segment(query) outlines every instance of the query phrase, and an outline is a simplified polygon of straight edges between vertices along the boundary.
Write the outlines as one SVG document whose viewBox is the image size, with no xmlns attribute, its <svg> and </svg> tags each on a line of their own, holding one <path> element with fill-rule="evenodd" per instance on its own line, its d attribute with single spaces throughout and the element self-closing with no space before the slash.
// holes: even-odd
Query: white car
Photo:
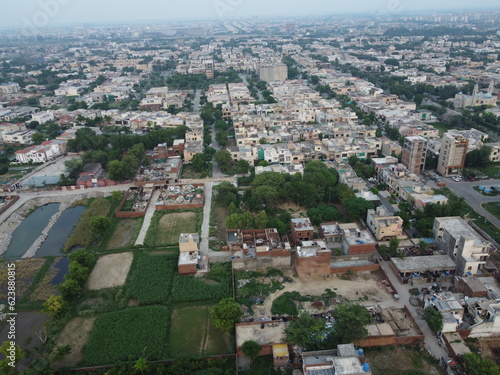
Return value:
<svg viewBox="0 0 500 375">
<path fill-rule="evenodd" d="M 460 181 L 460 177 L 459 179 L 456 175 L 455 177 L 452 177 L 452 180 L 456 182 L 459 182 Z"/>
</svg>

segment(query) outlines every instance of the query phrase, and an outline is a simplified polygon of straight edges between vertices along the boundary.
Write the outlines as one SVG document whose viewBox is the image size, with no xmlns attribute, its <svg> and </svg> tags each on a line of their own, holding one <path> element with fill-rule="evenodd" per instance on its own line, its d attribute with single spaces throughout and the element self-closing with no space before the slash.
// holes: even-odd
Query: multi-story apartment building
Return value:
<svg viewBox="0 0 500 375">
<path fill-rule="evenodd" d="M 277 64 L 275 65 L 263 65 L 259 67 L 259 78 L 264 81 L 268 82 L 279 81 L 285 81 L 288 76 L 288 67 L 284 64 Z"/>
<path fill-rule="evenodd" d="M 389 213 L 383 206 L 379 206 L 376 210 L 370 209 L 367 213 L 367 224 L 370 230 L 378 241 L 379 241 L 393 237 L 400 239 L 407 238 L 403 231 L 403 220 L 398 216 L 394 216 Z"/>
<path fill-rule="evenodd" d="M 406 166 L 411 173 L 420 174 L 423 172 L 425 165 L 427 149 L 427 140 L 420 136 L 410 136 L 405 139 L 402 152 L 402 164 Z"/>
<path fill-rule="evenodd" d="M 457 273 L 461 276 L 469 274 L 475 274 L 484 267 L 492 245 L 482 237 L 463 219 L 458 217 L 443 217 L 435 218 L 433 229 L 433 234 L 437 244 L 438 249 L 443 251 L 454 260 L 457 266 Z"/>
<path fill-rule="evenodd" d="M 464 166 L 469 141 L 460 135 L 451 134 L 448 132 L 443 135 L 443 139 L 440 151 L 438 162 L 437 171 L 444 176 L 457 175 Z"/>
</svg>

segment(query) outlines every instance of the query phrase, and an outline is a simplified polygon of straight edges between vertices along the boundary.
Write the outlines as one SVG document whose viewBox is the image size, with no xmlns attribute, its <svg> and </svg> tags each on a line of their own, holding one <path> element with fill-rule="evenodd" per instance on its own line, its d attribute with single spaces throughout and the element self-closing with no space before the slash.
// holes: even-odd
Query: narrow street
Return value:
<svg viewBox="0 0 500 375">
<path fill-rule="evenodd" d="M 412 286 L 409 284 L 401 284 L 392 271 L 389 266 L 389 262 L 384 260 L 380 263 L 383 270 L 384 270 L 399 296 L 399 307 L 402 308 L 405 304 L 413 316 L 418 326 L 425 336 L 425 341 L 426 347 L 435 358 L 440 359 L 441 357 L 448 358 L 448 355 L 445 349 L 438 344 L 437 337 L 432 332 L 424 319 L 420 318 L 415 307 L 410 304 L 410 294 L 409 290 Z M 377 252 L 377 256 L 381 259 L 383 258 Z M 379 304 L 384 307 L 384 302 Z M 392 302 L 386 301 L 392 306 Z"/>
<path fill-rule="evenodd" d="M 144 245 L 144 241 L 151 222 L 153 216 L 155 211 L 155 204 L 158 199 L 160 194 L 160 190 L 155 190 L 152 195 L 147 209 L 141 229 L 135 243 L 135 246 Z"/>
</svg>

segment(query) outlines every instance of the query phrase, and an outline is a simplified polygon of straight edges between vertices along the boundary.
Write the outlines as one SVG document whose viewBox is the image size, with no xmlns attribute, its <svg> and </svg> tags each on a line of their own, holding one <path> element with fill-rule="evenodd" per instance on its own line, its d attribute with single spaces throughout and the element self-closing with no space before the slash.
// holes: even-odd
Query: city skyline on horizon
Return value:
<svg viewBox="0 0 500 375">
<path fill-rule="evenodd" d="M 111 0 L 104 4 L 91 0 L 82 3 L 71 0 L 31 0 L 24 4 L 11 3 L 0 17 L 0 28 L 40 28 L 67 25 L 78 25 L 91 23 L 100 24 L 135 23 L 153 23 L 173 21 L 210 21 L 231 21 L 253 17 L 266 18 L 292 18 L 314 16 L 356 15 L 379 16 L 400 16 L 406 13 L 442 11 L 483 11 L 489 9 L 500 10 L 497 1 L 485 0 L 471 8 L 470 1 L 457 0 L 452 7 L 448 2 L 423 0 L 417 3 L 413 0 L 360 0 L 354 4 L 341 4 L 337 1 L 313 0 L 307 3 L 296 3 L 291 10 L 288 2 L 277 0 L 271 5 L 261 0 L 215 0 L 211 1 L 193 0 L 187 4 L 170 4 L 156 0 L 150 0 L 151 6 L 138 8 L 134 2 L 120 3 L 120 11 L 117 13 L 118 1 Z"/>
</svg>

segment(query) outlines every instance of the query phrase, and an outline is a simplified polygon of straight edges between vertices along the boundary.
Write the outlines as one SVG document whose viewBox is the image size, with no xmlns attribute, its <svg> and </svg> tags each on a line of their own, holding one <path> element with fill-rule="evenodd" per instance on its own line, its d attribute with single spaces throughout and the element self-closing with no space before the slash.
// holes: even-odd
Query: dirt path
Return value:
<svg viewBox="0 0 500 375">
<path fill-rule="evenodd" d="M 155 211 L 155 204 L 157 201 L 160 195 L 160 191 L 158 190 L 152 194 L 142 226 L 136 241 L 135 244 L 136 246 L 140 245 L 144 245 L 144 243 L 145 237 L 150 225 L 151 221 L 152 218 Z"/>
</svg>

